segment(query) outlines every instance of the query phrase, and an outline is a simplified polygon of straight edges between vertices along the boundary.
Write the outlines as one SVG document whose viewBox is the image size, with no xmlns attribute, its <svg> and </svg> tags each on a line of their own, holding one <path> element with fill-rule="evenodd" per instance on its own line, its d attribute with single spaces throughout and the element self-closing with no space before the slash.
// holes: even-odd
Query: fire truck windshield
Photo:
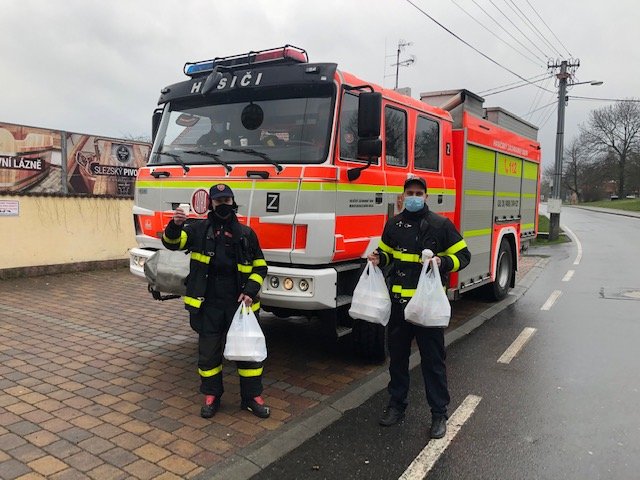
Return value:
<svg viewBox="0 0 640 480">
<path fill-rule="evenodd" d="M 174 164 L 176 156 L 187 165 L 213 163 L 210 156 L 203 152 L 214 154 L 219 163 L 234 164 L 260 163 L 281 164 L 322 163 L 327 159 L 331 125 L 333 98 L 332 93 L 314 91 L 314 96 L 302 96 L 300 90 L 292 88 L 276 96 L 272 90 L 268 97 L 259 98 L 255 89 L 241 99 L 213 95 L 207 104 L 203 105 L 203 97 L 180 102 L 175 101 L 167 104 L 154 144 L 153 152 L 150 156 L 150 164 Z"/>
</svg>

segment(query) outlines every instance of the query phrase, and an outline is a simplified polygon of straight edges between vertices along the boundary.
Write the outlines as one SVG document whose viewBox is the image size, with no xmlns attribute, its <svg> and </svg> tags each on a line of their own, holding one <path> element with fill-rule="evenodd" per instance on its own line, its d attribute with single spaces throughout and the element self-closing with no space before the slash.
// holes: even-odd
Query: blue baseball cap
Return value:
<svg viewBox="0 0 640 480">
<path fill-rule="evenodd" d="M 210 188 L 209 195 L 210 199 L 215 199 L 225 197 L 229 197 L 234 198 L 234 194 L 231 188 L 227 185 L 222 183 L 214 185 Z"/>
</svg>

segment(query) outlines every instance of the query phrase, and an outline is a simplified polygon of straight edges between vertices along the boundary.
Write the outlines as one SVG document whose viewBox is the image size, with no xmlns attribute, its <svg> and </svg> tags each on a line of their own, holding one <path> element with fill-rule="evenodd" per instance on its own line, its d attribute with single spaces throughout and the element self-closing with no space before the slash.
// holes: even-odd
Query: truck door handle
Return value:
<svg viewBox="0 0 640 480">
<path fill-rule="evenodd" d="M 257 177 L 264 179 L 268 179 L 269 177 L 269 173 L 268 171 L 264 171 L 258 170 L 259 171 L 249 170 L 246 174 L 248 178 Z"/>
<path fill-rule="evenodd" d="M 170 172 L 166 171 L 154 171 L 150 173 L 154 178 L 167 177 L 171 176 Z"/>
</svg>

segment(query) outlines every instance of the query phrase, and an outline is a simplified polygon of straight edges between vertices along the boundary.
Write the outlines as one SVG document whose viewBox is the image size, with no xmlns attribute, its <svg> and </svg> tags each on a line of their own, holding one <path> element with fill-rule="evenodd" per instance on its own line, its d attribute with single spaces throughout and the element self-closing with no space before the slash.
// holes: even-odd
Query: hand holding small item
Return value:
<svg viewBox="0 0 640 480">
<path fill-rule="evenodd" d="M 253 302 L 252 298 L 249 296 L 242 293 L 239 297 L 238 300 L 239 303 L 243 303 L 247 306 L 251 306 Z"/>
<path fill-rule="evenodd" d="M 434 256 L 433 251 L 429 249 L 424 249 L 422 252 L 421 259 L 421 263 L 425 263 L 430 261 Z M 440 267 L 441 263 L 441 259 L 439 256 L 435 256 L 435 260 L 438 267 Z"/>
<path fill-rule="evenodd" d="M 172 217 L 174 223 L 179 226 L 185 223 L 187 216 L 183 209 L 179 207 L 174 211 L 173 219 Z"/>
<path fill-rule="evenodd" d="M 370 260 L 374 266 L 378 266 L 380 262 L 380 257 L 378 252 L 377 251 L 373 251 L 373 252 L 369 254 L 367 258 L 369 262 Z"/>
</svg>

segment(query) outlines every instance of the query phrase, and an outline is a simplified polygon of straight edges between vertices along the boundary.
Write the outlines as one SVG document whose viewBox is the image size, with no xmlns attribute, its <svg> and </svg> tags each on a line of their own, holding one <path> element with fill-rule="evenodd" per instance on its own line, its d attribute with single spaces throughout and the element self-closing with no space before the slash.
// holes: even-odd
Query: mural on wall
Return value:
<svg viewBox="0 0 640 480">
<path fill-rule="evenodd" d="M 0 191 L 9 192 L 58 193 L 62 192 L 61 171 L 61 132 L 19 125 L 0 123 Z"/>
<path fill-rule="evenodd" d="M 133 196 L 135 180 L 138 168 L 145 165 L 150 149 L 150 145 L 94 136 L 78 134 L 67 134 L 67 177 L 68 189 L 70 193 L 81 193 L 97 195 Z"/>
<path fill-rule="evenodd" d="M 44 193 L 102 195 L 129 197 L 133 196 L 137 169 L 145 165 L 152 145 L 147 143 L 51 130 L 0 122 L 0 192 L 11 193 Z"/>
</svg>

